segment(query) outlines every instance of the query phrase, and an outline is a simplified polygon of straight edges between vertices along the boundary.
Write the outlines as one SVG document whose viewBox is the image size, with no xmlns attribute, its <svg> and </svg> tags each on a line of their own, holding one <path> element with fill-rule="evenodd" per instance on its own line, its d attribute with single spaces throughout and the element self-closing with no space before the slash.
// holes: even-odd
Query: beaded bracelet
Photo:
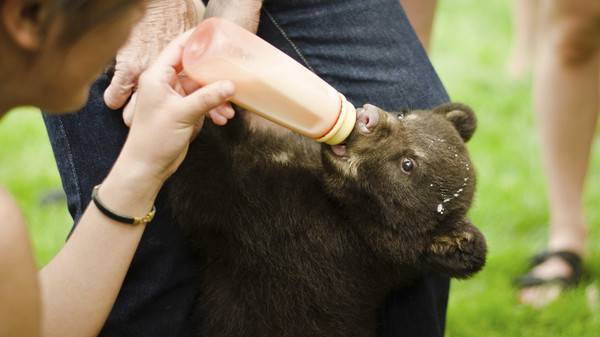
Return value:
<svg viewBox="0 0 600 337">
<path fill-rule="evenodd" d="M 104 214 L 110 218 L 119 222 L 135 225 L 144 223 L 144 224 L 148 223 L 153 220 L 156 210 L 154 204 L 152 209 L 146 216 L 142 218 L 138 217 L 133 217 L 122 215 L 109 209 L 108 207 L 101 202 L 98 196 L 98 191 L 101 185 L 96 185 L 93 189 L 91 198 L 94 203 L 99 210 Z"/>
</svg>

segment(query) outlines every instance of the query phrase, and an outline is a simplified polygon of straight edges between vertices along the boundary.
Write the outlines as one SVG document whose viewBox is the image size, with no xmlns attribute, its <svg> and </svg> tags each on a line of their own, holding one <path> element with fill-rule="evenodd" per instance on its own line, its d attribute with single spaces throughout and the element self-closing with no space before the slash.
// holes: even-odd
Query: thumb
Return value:
<svg viewBox="0 0 600 337">
<path fill-rule="evenodd" d="M 226 81 L 220 81 L 209 84 L 197 90 L 183 98 L 182 107 L 183 112 L 190 123 L 194 123 L 197 119 L 206 114 L 212 109 L 216 108 L 231 99 L 231 98 L 235 92 L 235 85 L 230 81 L 224 80 Z"/>
<path fill-rule="evenodd" d="M 123 106 L 127 100 L 131 95 L 136 84 L 138 76 L 132 73 L 128 73 L 122 70 L 117 69 L 115 72 L 110 84 L 107 88 L 104 93 L 104 100 L 106 104 L 109 108 L 114 110 L 119 108 Z"/>
</svg>

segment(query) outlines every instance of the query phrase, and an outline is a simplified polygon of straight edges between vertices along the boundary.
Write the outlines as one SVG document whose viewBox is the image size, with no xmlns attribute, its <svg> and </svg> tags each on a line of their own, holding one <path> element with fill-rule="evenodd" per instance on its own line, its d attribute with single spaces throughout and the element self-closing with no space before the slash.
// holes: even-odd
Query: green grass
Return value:
<svg viewBox="0 0 600 337">
<path fill-rule="evenodd" d="M 470 217 L 483 231 L 488 241 L 489 255 L 486 268 L 474 278 L 466 281 L 453 281 L 447 321 L 447 336 L 598 336 L 600 332 L 600 312 L 597 295 L 600 277 L 600 269 L 592 262 L 600 259 L 599 207 L 600 193 L 598 186 L 600 179 L 600 148 L 596 137 L 586 194 L 586 210 L 591 227 L 588 249 L 590 255 L 586 267 L 588 274 L 580 288 L 567 294 L 544 310 L 537 310 L 518 304 L 516 300 L 517 291 L 513 285 L 514 278 L 526 270 L 526 258 L 545 246 L 548 214 L 537 136 L 532 110 L 530 77 L 520 81 L 512 81 L 507 75 L 504 68 L 511 41 L 510 1 L 444 0 L 439 3 L 434 31 L 431 58 L 453 100 L 467 103 L 476 111 L 479 121 L 478 129 L 468 145 L 478 172 L 478 192 Z"/>
<path fill-rule="evenodd" d="M 0 184 L 12 192 L 25 215 L 29 225 L 30 234 L 36 255 L 38 266 L 43 266 L 53 257 L 64 242 L 72 223 L 72 219 L 68 213 L 65 200 L 61 199 L 48 203 L 43 202 L 44 197 L 62 190 L 60 179 L 52 152 L 39 110 L 32 108 L 22 108 L 17 111 L 8 114 L 0 123 L 0 178 Z"/>
<path fill-rule="evenodd" d="M 469 104 L 478 114 L 479 127 L 469 145 L 478 173 L 478 192 L 470 216 L 486 235 L 489 246 L 489 256 L 486 268 L 471 280 L 453 281 L 447 319 L 447 336 L 455 337 L 570 336 L 598 336 L 600 329 L 600 311 L 598 299 L 598 288 L 600 284 L 600 267 L 593 261 L 600 261 L 600 185 L 600 144 L 595 144 L 586 194 L 586 210 L 591 226 L 587 275 L 581 287 L 563 296 L 543 311 L 517 304 L 513 278 L 526 270 L 526 257 L 544 247 L 546 242 L 547 206 L 536 132 L 531 107 L 529 79 L 513 81 L 507 77 L 504 67 L 511 38 L 510 0 L 441 0 L 439 4 L 432 44 L 432 60 L 453 100 Z M 11 114 L 0 123 L 0 182 L 15 194 L 28 219 L 39 265 L 45 264 L 63 244 L 71 223 L 64 201 L 42 206 L 38 200 L 46 193 L 60 188 L 60 181 L 40 116 L 34 109 Z"/>
</svg>

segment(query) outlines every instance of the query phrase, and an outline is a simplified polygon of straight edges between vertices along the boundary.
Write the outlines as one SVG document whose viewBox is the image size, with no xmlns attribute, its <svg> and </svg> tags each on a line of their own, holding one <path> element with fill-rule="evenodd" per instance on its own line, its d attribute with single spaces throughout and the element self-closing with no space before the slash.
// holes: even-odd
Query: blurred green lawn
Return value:
<svg viewBox="0 0 600 337">
<path fill-rule="evenodd" d="M 453 100 L 469 104 L 478 114 L 479 127 L 469 145 L 478 173 L 478 193 L 470 216 L 486 235 L 489 247 L 487 267 L 474 278 L 466 281 L 453 281 L 447 321 L 447 336 L 532 336 L 600 336 L 600 306 L 598 296 L 600 269 L 595 261 L 600 261 L 600 188 L 600 147 L 595 144 L 586 194 L 586 210 L 591 226 L 587 275 L 579 288 L 566 294 L 543 311 L 517 304 L 513 278 L 526 270 L 526 258 L 545 246 L 546 238 L 547 206 L 539 156 L 536 131 L 531 111 L 530 78 L 515 82 L 507 77 L 504 67 L 511 38 L 510 0 L 441 0 L 439 4 L 433 36 L 431 58 Z M 39 265 L 44 265 L 62 245 L 71 225 L 64 200 L 41 205 L 40 198 L 61 188 L 60 181 L 40 116 L 35 109 L 24 108 L 18 113 L 12 113 L 0 123 L 0 182 L 14 193 L 27 218 Z"/>
<path fill-rule="evenodd" d="M 586 194 L 586 210 L 591 227 L 588 247 L 590 254 L 586 265 L 587 277 L 578 289 L 567 294 L 544 310 L 537 310 L 518 304 L 515 299 L 517 292 L 512 283 L 514 277 L 526 271 L 526 258 L 545 246 L 548 219 L 545 190 L 539 156 L 537 135 L 531 110 L 530 78 L 515 82 L 508 77 L 504 68 L 511 40 L 511 1 L 441 0 L 434 32 L 431 58 L 453 100 L 469 104 L 478 115 L 479 126 L 469 145 L 478 173 L 478 193 L 470 216 L 486 235 L 489 247 L 488 263 L 484 270 L 474 278 L 466 281 L 453 281 L 447 323 L 447 336 L 600 336 L 600 310 L 598 302 L 598 287 L 600 283 L 600 269 L 595 261 L 600 261 L 599 234 L 600 214 L 600 148 L 596 137 Z"/>
<path fill-rule="evenodd" d="M 63 244 L 73 221 L 68 213 L 65 198 L 45 201 L 46 197 L 62 191 L 60 179 L 41 115 L 37 109 L 31 108 L 19 108 L 18 111 L 10 112 L 0 123 L 0 180 L 0 184 L 10 190 L 17 200 L 27 219 L 38 265 L 43 266 L 51 259 Z"/>
</svg>

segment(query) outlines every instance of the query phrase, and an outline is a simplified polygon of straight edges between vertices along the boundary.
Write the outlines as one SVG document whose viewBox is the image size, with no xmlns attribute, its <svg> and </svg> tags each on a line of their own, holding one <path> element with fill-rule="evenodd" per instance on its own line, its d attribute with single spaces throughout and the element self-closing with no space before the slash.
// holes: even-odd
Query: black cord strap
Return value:
<svg viewBox="0 0 600 337">
<path fill-rule="evenodd" d="M 119 222 L 135 225 L 143 223 L 148 223 L 153 220 L 156 210 L 154 204 L 152 209 L 144 218 L 125 216 L 111 210 L 105 205 L 101 202 L 98 196 L 98 192 L 100 185 L 96 185 L 93 189 L 91 198 L 94 203 L 99 210 L 104 214 L 110 218 Z"/>
</svg>

